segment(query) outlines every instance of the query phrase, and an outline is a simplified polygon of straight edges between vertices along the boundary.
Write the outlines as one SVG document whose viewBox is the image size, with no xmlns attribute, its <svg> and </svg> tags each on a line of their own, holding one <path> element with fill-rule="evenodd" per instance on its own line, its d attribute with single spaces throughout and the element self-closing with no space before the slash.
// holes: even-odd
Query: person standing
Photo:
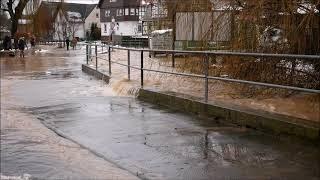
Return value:
<svg viewBox="0 0 320 180">
<path fill-rule="evenodd" d="M 31 47 L 32 48 L 36 47 L 35 46 L 35 37 L 32 37 L 30 41 Z"/>
<path fill-rule="evenodd" d="M 24 51 L 26 44 L 24 38 L 25 37 L 21 37 L 18 42 L 18 47 L 20 51 L 20 57 L 23 57 L 24 59 Z"/>
<path fill-rule="evenodd" d="M 70 41 L 68 37 L 66 40 L 67 51 L 68 50 L 69 52 L 69 47 Z"/>
<path fill-rule="evenodd" d="M 3 41 L 3 46 L 4 50 L 8 50 L 11 49 L 11 40 L 9 36 L 5 36 L 4 40 Z"/>
<path fill-rule="evenodd" d="M 72 45 L 74 51 L 76 48 L 77 43 L 77 39 L 75 38 L 72 39 Z"/>
</svg>

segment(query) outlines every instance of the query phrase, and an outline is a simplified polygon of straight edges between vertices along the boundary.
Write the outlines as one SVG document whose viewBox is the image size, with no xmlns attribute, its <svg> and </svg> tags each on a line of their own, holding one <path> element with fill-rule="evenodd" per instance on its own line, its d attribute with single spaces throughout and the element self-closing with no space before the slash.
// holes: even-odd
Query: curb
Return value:
<svg viewBox="0 0 320 180">
<path fill-rule="evenodd" d="M 93 76 L 98 79 L 105 81 L 107 83 L 109 83 L 110 77 L 110 76 L 103 73 L 94 69 L 87 65 L 83 64 L 82 65 L 82 71 L 88 74 Z"/>
<path fill-rule="evenodd" d="M 264 111 L 260 111 L 248 109 L 242 109 L 238 107 L 234 107 L 228 106 L 221 104 L 209 104 L 202 102 L 198 100 L 193 100 L 189 98 L 177 95 L 171 95 L 167 93 L 156 92 L 151 90 L 144 89 L 140 89 L 138 99 L 151 103 L 160 105 L 185 112 L 219 120 L 220 118 L 223 121 L 241 126 L 244 126 L 259 130 L 264 132 L 271 133 L 275 135 L 292 135 L 306 139 L 315 140 L 320 140 L 320 128 L 318 123 L 308 122 L 305 120 L 297 118 L 279 114 L 272 113 Z"/>
</svg>

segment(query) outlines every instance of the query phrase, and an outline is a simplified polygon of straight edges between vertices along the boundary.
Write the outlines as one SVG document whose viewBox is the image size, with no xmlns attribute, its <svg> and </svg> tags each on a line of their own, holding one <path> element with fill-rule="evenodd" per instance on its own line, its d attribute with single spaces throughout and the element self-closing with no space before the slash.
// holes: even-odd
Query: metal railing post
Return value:
<svg viewBox="0 0 320 180">
<path fill-rule="evenodd" d="M 108 62 L 109 66 L 109 75 L 111 75 L 111 48 L 109 45 L 108 50 L 108 61 L 109 63 Z"/>
<path fill-rule="evenodd" d="M 89 58 L 89 53 L 88 55 L 89 52 L 88 51 L 89 47 L 88 49 L 88 44 L 86 44 L 86 63 L 88 66 L 89 62 L 88 64 Z"/>
<path fill-rule="evenodd" d="M 204 96 L 205 102 L 208 102 L 208 84 L 209 68 L 209 61 L 208 54 L 205 54 L 205 68 L 204 66 L 205 70 L 205 92 Z"/>
<path fill-rule="evenodd" d="M 128 63 L 128 80 L 130 80 L 130 50 L 128 50 L 128 59 L 127 57 Z"/>
<path fill-rule="evenodd" d="M 141 87 L 143 87 L 143 79 L 144 75 L 143 74 L 143 51 L 141 51 Z"/>
<path fill-rule="evenodd" d="M 175 55 L 173 51 L 172 56 L 172 67 L 175 67 Z"/>
<path fill-rule="evenodd" d="M 92 61 L 91 52 L 91 44 L 89 44 L 88 49 L 89 60 Z"/>
<path fill-rule="evenodd" d="M 96 64 L 96 70 L 98 70 L 98 56 L 97 49 L 97 45 L 95 45 L 95 50 Z"/>
</svg>

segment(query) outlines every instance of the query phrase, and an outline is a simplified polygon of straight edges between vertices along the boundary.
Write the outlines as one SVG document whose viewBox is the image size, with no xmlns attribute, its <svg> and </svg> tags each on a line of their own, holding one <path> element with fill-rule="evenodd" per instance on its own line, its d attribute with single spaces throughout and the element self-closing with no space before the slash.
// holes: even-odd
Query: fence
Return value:
<svg viewBox="0 0 320 180">
<path fill-rule="evenodd" d="M 127 73 L 129 81 L 131 68 L 133 69 L 140 70 L 140 78 L 141 88 L 144 84 L 144 71 L 168 74 L 173 75 L 191 77 L 204 79 L 204 100 L 208 103 L 208 88 L 209 80 L 216 80 L 228 82 L 248 84 L 251 85 L 263 86 L 271 88 L 278 88 L 303 92 L 320 94 L 320 90 L 298 87 L 291 86 L 260 82 L 244 80 L 213 76 L 209 76 L 209 55 L 214 57 L 221 56 L 251 57 L 260 58 L 275 58 L 298 59 L 303 59 L 320 61 L 320 55 L 304 55 L 282 54 L 274 54 L 252 53 L 230 52 L 208 51 L 192 51 L 170 50 L 160 50 L 144 49 L 130 48 L 110 46 L 93 44 L 81 44 L 86 46 L 86 63 L 89 64 L 89 59 L 95 58 L 96 70 L 98 70 L 98 59 L 104 60 L 108 61 L 108 67 L 109 75 L 113 74 L 112 73 L 112 63 L 127 67 Z M 158 53 L 171 54 L 171 65 L 174 69 L 175 65 L 175 54 L 191 54 L 205 57 L 204 65 L 204 74 L 195 74 L 174 72 L 166 71 L 144 68 L 144 58 L 143 56 L 145 52 Z M 128 55 L 127 58 L 127 64 L 122 63 L 115 61 L 111 60 L 112 49 L 126 50 Z M 131 65 L 130 54 L 131 51 L 136 51 L 140 52 L 140 67 L 134 66 Z M 108 59 L 103 58 L 98 56 L 98 52 L 97 47 L 99 46 L 104 47 L 108 49 Z M 94 46 L 94 55 L 92 55 L 92 46 Z"/>
<path fill-rule="evenodd" d="M 51 40 L 49 41 L 38 41 L 38 44 L 41 45 L 52 45 L 63 44 L 66 42 L 63 40 L 58 41 L 60 40 Z"/>
</svg>

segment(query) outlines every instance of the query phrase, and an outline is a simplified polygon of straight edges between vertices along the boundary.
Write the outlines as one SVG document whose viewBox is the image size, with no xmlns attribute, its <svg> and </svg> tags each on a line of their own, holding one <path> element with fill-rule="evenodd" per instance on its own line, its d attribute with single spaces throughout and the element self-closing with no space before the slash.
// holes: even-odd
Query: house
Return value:
<svg viewBox="0 0 320 180">
<path fill-rule="evenodd" d="M 140 0 L 99 0 L 98 7 L 100 8 L 101 32 L 101 37 L 103 41 L 110 41 L 108 40 L 117 41 L 121 41 L 121 39 L 138 35 L 141 35 L 142 31 L 142 25 L 139 21 L 139 16 Z"/>
<path fill-rule="evenodd" d="M 40 5 L 35 14 L 34 27 L 36 35 L 41 38 L 49 40 L 62 40 L 67 37 L 71 38 L 76 37 L 80 39 L 85 39 L 87 34 L 86 32 L 90 32 L 91 24 L 94 23 L 100 28 L 100 14 L 97 4 L 89 4 L 67 3 L 42 1 Z"/>
<path fill-rule="evenodd" d="M 71 38 L 75 37 L 79 39 L 85 39 L 86 37 L 86 32 L 90 26 L 89 24 L 93 22 L 92 19 L 99 19 L 95 13 L 94 12 L 92 13 L 96 6 L 96 4 L 88 4 L 66 3 L 60 3 L 58 6 L 54 21 L 53 29 L 54 33 L 53 39 L 58 40 L 62 40 L 66 38 L 67 37 Z"/>
<path fill-rule="evenodd" d="M 53 24 L 54 26 L 55 17 L 57 13 L 60 2 L 52 2 L 42 1 L 40 5 L 35 14 L 34 19 L 34 34 L 39 38 L 49 40 L 53 40 L 54 31 Z"/>
<path fill-rule="evenodd" d="M 89 15 L 87 17 L 85 20 L 85 30 L 86 34 L 90 33 L 92 24 L 96 24 L 98 28 L 101 28 L 100 19 L 100 10 L 97 5 L 96 5 Z"/>
</svg>

